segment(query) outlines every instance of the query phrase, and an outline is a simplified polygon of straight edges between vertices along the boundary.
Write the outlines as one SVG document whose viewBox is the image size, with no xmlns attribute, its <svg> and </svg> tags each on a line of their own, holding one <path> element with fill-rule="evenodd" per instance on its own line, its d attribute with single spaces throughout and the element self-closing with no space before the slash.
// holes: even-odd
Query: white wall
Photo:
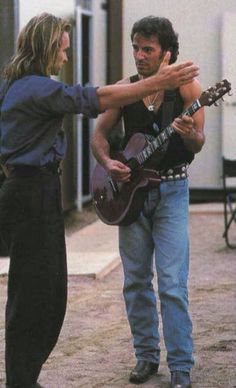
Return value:
<svg viewBox="0 0 236 388">
<path fill-rule="evenodd" d="M 60 16 L 65 18 L 69 18 L 74 15 L 74 0 L 65 0 L 67 1 L 61 0 L 19 0 L 19 25 L 20 29 L 34 16 L 43 12 L 51 13 L 57 16 Z"/>
<path fill-rule="evenodd" d="M 107 73 L 106 64 L 107 39 L 106 34 L 107 27 L 106 24 L 106 11 L 102 9 L 101 4 L 102 6 L 103 0 L 94 0 L 93 3 L 93 13 L 94 17 L 93 22 L 93 77 L 93 85 L 102 85 L 106 84 L 106 71 Z"/>
<path fill-rule="evenodd" d="M 191 59 L 200 66 L 200 74 L 199 79 L 203 89 L 220 81 L 223 77 L 227 78 L 227 74 L 222 74 L 221 63 L 221 37 L 222 17 L 223 11 L 236 12 L 236 0 L 158 0 L 123 0 L 123 41 L 124 77 L 135 72 L 134 62 L 132 58 L 132 49 L 130 39 L 130 31 L 134 22 L 143 17 L 149 15 L 163 16 L 169 18 L 172 22 L 175 30 L 179 33 L 180 49 L 179 61 Z M 190 183 L 192 188 L 217 188 L 221 186 L 221 166 L 222 144 L 221 108 L 212 107 L 206 109 L 206 121 L 205 125 L 206 143 L 201 153 L 197 155 L 190 169 Z M 236 42 L 232 42 L 232 55 L 234 55 L 234 64 L 236 60 Z"/>
</svg>

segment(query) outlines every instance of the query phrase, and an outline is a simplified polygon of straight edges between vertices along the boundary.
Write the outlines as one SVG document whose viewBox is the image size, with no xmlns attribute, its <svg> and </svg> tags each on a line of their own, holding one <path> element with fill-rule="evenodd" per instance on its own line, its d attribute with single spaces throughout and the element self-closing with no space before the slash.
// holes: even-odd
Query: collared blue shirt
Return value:
<svg viewBox="0 0 236 388">
<path fill-rule="evenodd" d="M 77 114 L 82 113 L 89 117 L 96 117 L 101 112 L 95 87 L 82 87 L 81 85 L 69 86 L 45 76 L 30 75 L 15 81 L 8 90 L 2 102 L 1 108 L 0 125 L 0 136 L 1 134 L 0 149 L 1 159 L 5 165 L 26 165 L 41 166 L 50 161 L 61 160 L 64 156 L 66 148 L 66 141 L 62 127 L 62 122 L 65 114 Z"/>
</svg>

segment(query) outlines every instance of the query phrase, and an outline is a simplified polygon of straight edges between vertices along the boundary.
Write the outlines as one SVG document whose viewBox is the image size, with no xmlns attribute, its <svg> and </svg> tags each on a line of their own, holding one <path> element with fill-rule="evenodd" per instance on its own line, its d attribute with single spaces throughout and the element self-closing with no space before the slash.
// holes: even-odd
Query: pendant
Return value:
<svg viewBox="0 0 236 388">
<path fill-rule="evenodd" d="M 154 104 L 153 106 L 152 104 L 148 106 L 148 110 L 150 111 L 154 111 Z"/>
</svg>

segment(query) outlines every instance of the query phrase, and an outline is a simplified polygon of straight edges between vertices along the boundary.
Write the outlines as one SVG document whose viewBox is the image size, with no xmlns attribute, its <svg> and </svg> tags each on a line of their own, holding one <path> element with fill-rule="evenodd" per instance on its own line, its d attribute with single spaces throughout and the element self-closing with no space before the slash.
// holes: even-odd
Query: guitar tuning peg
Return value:
<svg viewBox="0 0 236 388">
<path fill-rule="evenodd" d="M 229 96 L 232 96 L 233 94 L 232 90 L 231 92 L 230 90 L 228 93 Z"/>
<path fill-rule="evenodd" d="M 220 105 L 216 102 L 214 102 L 214 105 L 218 107 Z"/>
<path fill-rule="evenodd" d="M 225 101 L 223 97 L 220 98 L 222 99 L 220 100 Z"/>
</svg>

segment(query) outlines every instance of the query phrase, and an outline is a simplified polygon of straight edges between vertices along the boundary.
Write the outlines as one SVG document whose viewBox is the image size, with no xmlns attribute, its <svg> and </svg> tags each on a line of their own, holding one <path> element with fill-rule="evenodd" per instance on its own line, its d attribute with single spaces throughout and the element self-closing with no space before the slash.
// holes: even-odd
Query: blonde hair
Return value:
<svg viewBox="0 0 236 388">
<path fill-rule="evenodd" d="M 21 31 L 17 40 L 17 49 L 15 55 L 10 59 L 9 63 L 5 66 L 4 73 L 4 77 L 9 85 L 15 80 L 27 75 L 34 74 L 49 76 L 52 68 L 57 58 L 58 52 L 60 48 L 62 36 L 63 32 L 70 32 L 71 26 L 67 21 L 48 13 L 43 13 L 40 15 L 33 17 Z"/>
</svg>

